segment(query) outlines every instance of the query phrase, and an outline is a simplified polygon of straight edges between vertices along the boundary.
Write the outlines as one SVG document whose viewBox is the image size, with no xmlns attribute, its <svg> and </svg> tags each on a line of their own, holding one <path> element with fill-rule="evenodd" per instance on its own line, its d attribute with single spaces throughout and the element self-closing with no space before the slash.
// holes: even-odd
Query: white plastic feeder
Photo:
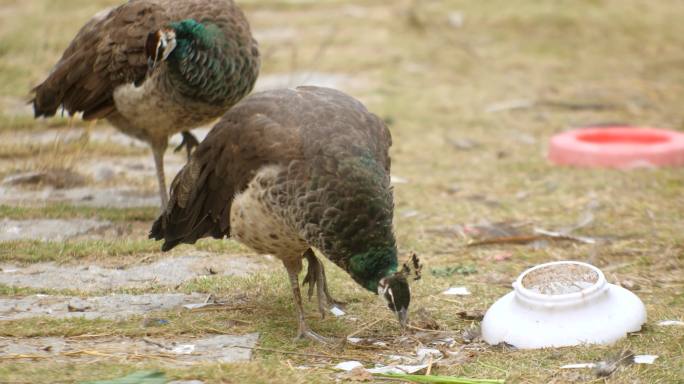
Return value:
<svg viewBox="0 0 684 384">
<path fill-rule="evenodd" d="M 646 321 L 646 313 L 645 306 L 637 296 L 622 287 L 607 283 L 604 275 L 598 268 L 586 263 L 571 261 L 563 261 L 544 264 L 529 269 L 520 275 L 513 285 L 514 290 L 500 299 L 487 311 L 481 325 L 483 338 L 488 343 L 494 345 L 505 342 L 521 349 L 570 346 L 582 344 L 610 344 L 632 332 L 637 332 Z"/>
</svg>

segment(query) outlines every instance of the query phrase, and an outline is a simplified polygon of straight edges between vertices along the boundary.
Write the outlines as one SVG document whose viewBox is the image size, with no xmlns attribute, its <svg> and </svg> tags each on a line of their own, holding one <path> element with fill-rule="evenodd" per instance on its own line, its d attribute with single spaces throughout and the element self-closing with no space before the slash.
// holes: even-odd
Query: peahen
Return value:
<svg viewBox="0 0 684 384">
<path fill-rule="evenodd" d="M 81 111 L 85 120 L 106 119 L 122 132 L 147 142 L 153 151 L 161 200 L 163 210 L 168 201 L 163 166 L 163 157 L 171 135 L 183 132 L 183 143 L 189 155 L 193 146 L 199 144 L 188 130 L 212 122 L 250 92 L 257 78 L 260 62 L 257 44 L 252 37 L 248 23 L 240 9 L 230 0 L 132 0 L 125 4 L 100 12 L 84 25 L 70 44 L 45 81 L 33 89 L 33 106 L 36 117 L 51 117 L 61 108 L 71 115 Z"/>
<path fill-rule="evenodd" d="M 323 317 L 326 307 L 335 303 L 328 292 L 324 269 L 311 248 L 316 248 L 345 271 L 362 287 L 383 297 L 402 325 L 406 325 L 410 294 L 406 266 L 398 272 L 397 248 L 393 228 L 393 196 L 390 184 L 390 133 L 383 122 L 356 100 L 338 91 L 314 86 L 254 93 L 227 112 L 193 154 L 190 160 L 173 181 L 169 205 L 152 227 L 150 237 L 164 242 L 162 250 L 167 251 L 182 243 L 194 243 L 202 237 L 222 238 L 229 236 L 263 254 L 272 254 L 282 261 L 288 273 L 298 317 L 298 336 L 325 342 L 325 338 L 314 333 L 305 323 L 298 278 L 304 257 L 308 262 L 308 273 L 304 281 L 309 284 L 309 298 L 317 287 L 318 307 Z"/>
</svg>

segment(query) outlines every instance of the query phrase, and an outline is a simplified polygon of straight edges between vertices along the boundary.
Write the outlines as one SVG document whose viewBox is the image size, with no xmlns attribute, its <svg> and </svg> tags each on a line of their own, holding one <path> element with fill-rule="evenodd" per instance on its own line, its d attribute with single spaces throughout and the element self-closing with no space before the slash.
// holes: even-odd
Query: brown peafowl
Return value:
<svg viewBox="0 0 684 384">
<path fill-rule="evenodd" d="M 100 12 L 81 28 L 45 81 L 33 89 L 33 102 L 35 117 L 51 117 L 61 108 L 71 114 L 81 112 L 85 120 L 106 119 L 122 132 L 146 142 L 152 147 L 157 174 L 159 190 L 163 209 L 168 201 L 163 168 L 163 157 L 171 135 L 182 132 L 184 141 L 189 157 L 192 147 L 198 142 L 187 130 L 212 122 L 250 92 L 258 75 L 260 62 L 257 44 L 252 37 L 248 23 L 240 9 L 230 0 L 132 0 L 125 4 Z"/>
<path fill-rule="evenodd" d="M 282 261 L 289 276 L 299 321 L 298 336 L 321 341 L 327 340 L 311 331 L 305 322 L 298 279 L 304 257 L 308 262 L 308 273 L 304 281 L 309 284 L 309 297 L 315 285 L 321 314 L 335 301 L 329 295 L 323 267 L 311 248 L 316 248 L 345 271 L 362 287 L 383 297 L 402 325 L 406 325 L 410 294 L 407 278 L 409 265 L 398 271 L 397 247 L 393 230 L 393 196 L 390 184 L 390 133 L 381 119 L 371 113 L 358 101 L 338 91 L 314 87 L 299 87 L 295 89 L 267 91 L 250 96 L 228 111 L 199 146 L 188 163 L 173 181 L 169 205 L 152 227 L 150 237 L 164 242 L 162 250 L 167 251 L 181 243 L 194 243 L 202 237 L 222 238 L 229 236 L 263 254 L 272 254 Z M 419 270 L 418 261 L 412 266 Z"/>
</svg>

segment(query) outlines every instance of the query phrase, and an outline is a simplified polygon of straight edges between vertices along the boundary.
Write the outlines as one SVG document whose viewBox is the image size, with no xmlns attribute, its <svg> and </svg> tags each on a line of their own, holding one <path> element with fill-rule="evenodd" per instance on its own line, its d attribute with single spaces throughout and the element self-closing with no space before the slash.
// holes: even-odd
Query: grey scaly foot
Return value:
<svg viewBox="0 0 684 384">
<path fill-rule="evenodd" d="M 327 344 L 331 343 L 332 340 L 319 335 L 311 330 L 308 326 L 305 321 L 304 311 L 301 298 L 301 294 L 299 286 L 298 274 L 301 269 L 301 263 L 297 266 L 283 262 L 287 270 L 293 294 L 293 297 L 298 319 L 298 333 L 296 339 L 294 340 L 309 339 L 316 342 Z"/>
<path fill-rule="evenodd" d="M 187 152 L 187 156 L 188 160 L 190 160 L 193 148 L 197 147 L 199 144 L 199 142 L 195 136 L 191 132 L 187 131 L 184 131 L 181 133 L 182 137 L 182 142 L 174 150 L 174 152 L 178 152 L 184 148 L 185 148 Z"/>
<path fill-rule="evenodd" d="M 300 323 L 297 338 L 296 336 L 295 341 L 300 341 L 306 339 L 316 342 L 324 344 L 335 344 L 335 339 L 325 337 L 320 335 L 313 331 L 304 323 Z"/>
<path fill-rule="evenodd" d="M 150 143 L 153 153 L 158 182 L 161 204 L 161 212 L 165 212 L 168 201 L 168 196 L 166 187 L 164 167 L 163 157 L 168 144 L 166 137 L 162 141 Z"/>
</svg>

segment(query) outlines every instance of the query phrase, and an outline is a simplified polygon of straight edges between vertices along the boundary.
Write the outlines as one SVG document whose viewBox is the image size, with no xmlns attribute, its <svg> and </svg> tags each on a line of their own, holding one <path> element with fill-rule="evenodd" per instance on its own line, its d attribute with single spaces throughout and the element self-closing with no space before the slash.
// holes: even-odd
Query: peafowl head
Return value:
<svg viewBox="0 0 684 384">
<path fill-rule="evenodd" d="M 378 283 L 378 293 L 385 301 L 389 309 L 395 313 L 401 326 L 404 327 L 408 324 L 408 310 L 411 295 L 408 280 L 411 274 L 415 275 L 414 280 L 420 279 L 422 266 L 416 254 L 413 254 L 408 262 L 404 264 L 402 270 L 391 275 L 383 278 Z"/>
<path fill-rule="evenodd" d="M 145 47 L 150 71 L 154 70 L 160 64 L 170 58 L 181 60 L 185 58 L 190 54 L 191 46 L 201 47 L 206 49 L 214 46 L 216 38 L 221 35 L 217 26 L 212 24 L 206 25 L 193 19 L 187 19 L 170 23 L 165 27 L 148 35 Z"/>
<path fill-rule="evenodd" d="M 176 31 L 172 28 L 164 28 L 149 34 L 145 46 L 148 63 L 149 72 L 152 72 L 160 64 L 164 61 L 166 61 L 177 45 L 176 38 Z"/>
</svg>

